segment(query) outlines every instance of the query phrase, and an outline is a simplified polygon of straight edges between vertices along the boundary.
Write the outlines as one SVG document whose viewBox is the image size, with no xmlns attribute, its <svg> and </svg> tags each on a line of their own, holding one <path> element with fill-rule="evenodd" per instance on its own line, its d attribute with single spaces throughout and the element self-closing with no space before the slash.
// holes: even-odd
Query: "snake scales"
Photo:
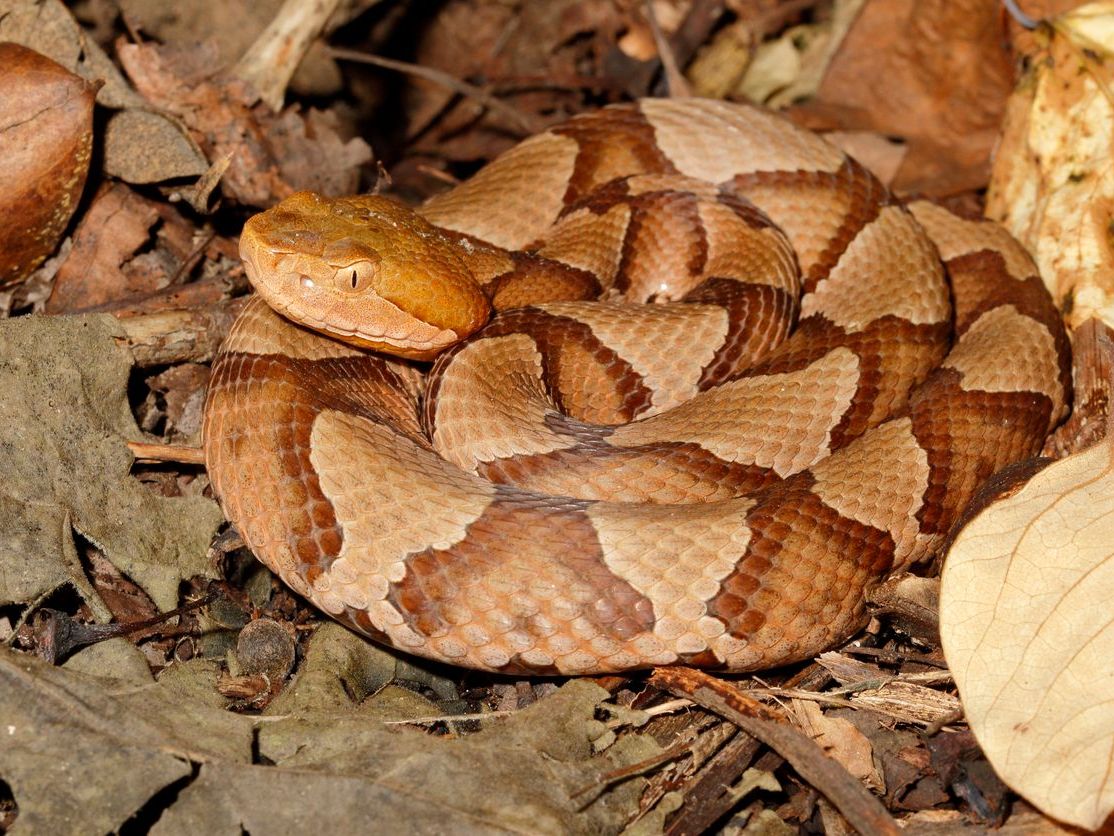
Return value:
<svg viewBox="0 0 1114 836">
<path fill-rule="evenodd" d="M 705 100 L 648 100 L 584 115 L 523 142 L 416 214 L 379 196 L 328 200 L 301 192 L 248 222 L 240 248 L 258 296 L 243 310 L 214 365 L 203 430 L 208 468 L 224 509 L 255 553 L 295 590 L 355 630 L 403 650 L 458 665 L 504 672 L 582 674 L 673 663 L 744 671 L 806 658 L 853 633 L 864 621 L 866 591 L 890 573 L 933 556 L 977 486 L 999 468 L 1033 454 L 1065 411 L 1070 385 L 1068 342 L 1056 311 L 1024 250 L 999 227 L 922 202 L 902 206 L 869 172 L 821 139 L 757 108 Z M 416 364 L 365 352 L 361 345 L 421 360 L 439 356 L 426 380 Z M 261 302 L 334 336 L 338 341 L 293 324 Z"/>
</svg>

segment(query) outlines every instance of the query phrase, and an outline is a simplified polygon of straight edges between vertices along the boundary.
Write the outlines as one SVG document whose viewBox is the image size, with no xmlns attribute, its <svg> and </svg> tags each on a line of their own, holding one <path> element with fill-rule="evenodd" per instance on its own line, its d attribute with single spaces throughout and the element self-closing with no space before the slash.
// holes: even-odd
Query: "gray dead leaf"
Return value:
<svg viewBox="0 0 1114 836">
<path fill-rule="evenodd" d="M 333 722 L 329 715 L 352 716 L 357 704 L 365 715 L 372 708 L 368 705 L 391 682 L 404 681 L 430 690 L 446 701 L 455 700 L 457 695 L 453 682 L 422 667 L 421 661 L 374 644 L 335 623 L 325 622 L 318 627 L 306 645 L 296 679 L 267 707 L 266 715 L 303 718 L 312 713 L 328 722 Z M 279 724 L 272 727 L 262 736 L 261 745 L 267 747 L 266 756 L 277 762 L 284 760 L 304 744 L 302 730 L 286 734 L 290 726 Z M 397 715 L 390 719 L 406 719 L 438 713 L 431 702 L 426 701 L 426 706 L 419 714 Z"/>
<path fill-rule="evenodd" d="M 143 684 L 155 682 L 142 650 L 126 638 L 115 637 L 110 639 L 92 644 L 77 651 L 64 662 L 62 667 L 72 672 L 83 673 L 93 676 L 109 677 L 122 683 Z"/>
<path fill-rule="evenodd" d="M 114 114 L 108 121 L 104 136 L 104 169 L 106 173 L 133 184 L 155 183 L 171 179 L 200 176 L 208 170 L 209 163 L 178 122 L 164 115 L 139 109 L 127 109 Z"/>
<path fill-rule="evenodd" d="M 9 785 L 18 810 L 13 832 L 109 832 L 137 814 L 151 816 L 150 798 L 170 786 L 153 831 L 160 834 L 353 832 L 364 829 L 403 833 L 443 833 L 447 830 L 486 833 L 616 833 L 636 814 L 644 780 L 636 777 L 610 787 L 600 777 L 656 755 L 661 749 L 650 737 L 627 735 L 600 755 L 592 750 L 607 728 L 596 716 L 608 692 L 588 681 L 573 681 L 549 697 L 509 717 L 495 718 L 482 731 L 465 737 L 439 737 L 382 722 L 383 701 L 370 713 L 359 701 L 338 696 L 317 706 L 303 705 L 297 715 L 252 718 L 224 711 L 214 699 L 215 664 L 201 660 L 172 666 L 156 681 L 99 677 L 50 666 L 36 658 L 0 648 L 0 776 Z M 396 685 L 381 689 L 404 711 L 421 710 L 421 700 L 406 702 Z M 298 746 L 272 746 L 277 738 L 285 744 L 300 736 Z"/>
<path fill-rule="evenodd" d="M 97 104 L 112 108 L 143 106 L 143 100 L 128 84 L 113 62 L 96 43 L 89 39 L 65 6 L 60 0 L 0 0 L 0 41 L 13 41 L 40 52 L 85 79 L 103 81 L 104 85 L 97 93 Z"/>
<path fill-rule="evenodd" d="M 216 690 L 223 669 L 221 664 L 215 660 L 195 657 L 187 661 L 176 662 L 163 670 L 158 677 L 158 683 L 168 691 L 177 695 L 182 701 L 200 704 L 217 709 L 226 709 L 231 701 Z"/>
<path fill-rule="evenodd" d="M 12 833 L 113 832 L 161 788 L 191 775 L 191 763 L 219 758 L 224 762 L 246 764 L 251 760 L 251 719 L 183 700 L 179 695 L 156 684 L 135 685 L 54 668 L 35 658 L 0 648 L 0 774 L 10 787 L 19 811 Z"/>
<path fill-rule="evenodd" d="M 203 765 L 196 780 L 182 791 L 176 803 L 160 819 L 153 832 L 163 834 L 265 832 L 271 834 L 302 833 L 309 829 L 349 833 L 361 828 L 396 833 L 444 833 L 448 829 L 473 833 L 614 833 L 636 812 L 644 780 L 635 777 L 604 792 L 597 776 L 642 761 L 661 750 L 650 738 L 630 734 L 601 755 L 592 755 L 592 742 L 606 731 L 594 714 L 608 692 L 587 681 L 572 681 L 551 696 L 472 735 L 457 739 L 431 736 L 410 728 L 387 727 L 355 711 L 346 718 L 332 712 L 324 717 L 309 714 L 296 720 L 304 736 L 299 747 L 282 747 L 286 756 L 273 767 L 244 767 L 215 763 Z M 270 758 L 273 735 L 289 740 L 289 730 L 274 732 L 287 721 L 278 720 L 260 726 L 259 755 Z"/>
<path fill-rule="evenodd" d="M 27 602 L 65 582 L 84 585 L 73 552 L 71 527 L 102 550 L 110 561 L 145 590 L 162 610 L 177 606 L 180 581 L 195 576 L 216 577 L 206 557 L 206 549 L 223 516 L 214 502 L 200 497 L 168 498 L 157 496 L 128 474 L 133 460 L 125 441 L 142 439 L 128 405 L 127 385 L 131 364 L 130 353 L 118 344 L 121 331 L 112 316 L 21 318 L 0 323 L 0 431 L 0 604 Z"/>
<path fill-rule="evenodd" d="M 440 714 L 437 704 L 385 682 L 398 678 L 414 681 L 423 675 L 415 664 L 399 668 L 393 656 L 336 625 L 326 624 L 310 639 L 298 677 L 267 709 L 268 721 L 259 727 L 257 753 L 277 765 L 270 773 L 321 774 L 324 788 L 312 806 L 334 828 L 344 832 L 367 820 L 359 811 L 378 804 L 378 820 L 391 831 L 444 833 L 448 820 L 471 832 L 616 832 L 637 806 L 642 780 L 629 781 L 596 799 L 595 776 L 643 760 L 659 750 L 651 738 L 629 735 L 597 757 L 593 746 L 608 730 L 594 715 L 607 692 L 587 682 L 576 681 L 513 716 L 488 720 L 481 731 L 455 740 L 384 722 Z M 189 829 L 219 832 L 242 824 L 248 831 L 291 832 L 299 827 L 301 811 L 294 809 L 294 818 L 280 823 L 267 818 L 266 794 L 257 797 L 251 790 L 252 775 L 235 778 L 204 767 L 199 783 L 223 788 L 229 799 L 213 806 L 238 811 L 248 819 L 186 819 L 173 832 Z M 338 799 L 325 774 L 342 781 L 348 792 Z M 183 792 L 182 802 L 202 815 L 202 805 L 190 803 Z M 425 683 L 450 696 L 433 678 Z M 572 795 L 585 787 L 594 788 L 580 797 Z M 300 793 L 292 782 L 286 790 Z"/>
<path fill-rule="evenodd" d="M 130 85 L 108 55 L 89 38 L 60 0 L 0 0 L 0 41 L 12 41 L 36 50 L 85 79 L 102 81 L 104 85 L 98 92 L 96 100 L 99 105 L 119 111 L 110 119 L 104 137 L 104 166 L 106 173 L 130 183 L 142 184 L 200 175 L 206 172 L 210 164 L 189 137 L 184 126 L 173 116 L 151 112 L 147 103 Z"/>
</svg>

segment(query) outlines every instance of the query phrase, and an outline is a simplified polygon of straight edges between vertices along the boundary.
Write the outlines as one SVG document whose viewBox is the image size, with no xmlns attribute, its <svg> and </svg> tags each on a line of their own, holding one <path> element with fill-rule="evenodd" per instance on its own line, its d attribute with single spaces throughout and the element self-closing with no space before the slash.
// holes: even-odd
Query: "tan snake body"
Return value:
<svg viewBox="0 0 1114 836">
<path fill-rule="evenodd" d="M 382 198 L 324 199 L 301 193 L 249 222 L 240 247 L 259 295 L 286 314 L 341 335 L 342 343 L 292 324 L 256 299 L 245 309 L 214 364 L 204 430 L 208 468 L 226 513 L 261 560 L 322 610 L 376 640 L 441 661 L 493 671 L 580 674 L 671 664 L 749 670 L 807 658 L 853 633 L 864 621 L 866 591 L 892 572 L 933 556 L 980 483 L 1005 465 L 1033 454 L 1065 412 L 1070 386 L 1068 342 L 1057 313 L 1025 251 L 993 223 L 961 219 L 932 204 L 900 205 L 867 171 L 815 136 L 757 108 L 694 99 L 650 100 L 582 116 L 526 141 L 414 215 Z M 364 352 L 348 343 L 388 348 L 421 360 L 440 355 L 426 383 L 412 364 Z M 465 341 L 487 319 L 489 299 L 499 314 Z"/>
</svg>

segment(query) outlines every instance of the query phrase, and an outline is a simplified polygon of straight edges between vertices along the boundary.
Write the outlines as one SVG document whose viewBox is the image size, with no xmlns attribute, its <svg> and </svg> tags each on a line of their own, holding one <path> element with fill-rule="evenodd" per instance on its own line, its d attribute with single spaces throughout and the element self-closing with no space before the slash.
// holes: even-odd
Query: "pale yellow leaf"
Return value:
<svg viewBox="0 0 1114 836">
<path fill-rule="evenodd" d="M 1109 237 L 1114 214 L 1114 166 L 1111 159 L 1114 121 L 1114 2 L 1097 2 L 1086 4 L 1056 19 L 1046 55 L 1033 62 L 1031 71 L 1010 98 L 988 192 L 986 214 L 1002 223 L 1034 256 L 1046 284 L 1067 313 L 1073 329 L 1094 315 L 1114 327 L 1114 256 Z"/>
<path fill-rule="evenodd" d="M 1105 442 L 1047 467 L 1015 494 L 988 507 L 963 529 L 948 555 L 941 580 L 941 639 L 973 732 L 1001 778 L 1044 813 L 1066 822 L 1094 830 L 1114 811 L 1114 526 L 1114 446 Z"/>
</svg>

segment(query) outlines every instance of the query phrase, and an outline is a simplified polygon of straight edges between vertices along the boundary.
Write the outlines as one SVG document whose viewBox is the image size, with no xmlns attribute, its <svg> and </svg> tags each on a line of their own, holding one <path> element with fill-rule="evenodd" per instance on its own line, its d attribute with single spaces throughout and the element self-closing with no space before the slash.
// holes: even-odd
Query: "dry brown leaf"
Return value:
<svg viewBox="0 0 1114 836">
<path fill-rule="evenodd" d="M 738 20 L 720 29 L 707 44 L 700 48 L 687 68 L 685 74 L 692 87 L 694 95 L 712 98 L 723 98 L 732 93 L 746 73 L 754 52 L 757 35 L 747 20 Z"/>
<path fill-rule="evenodd" d="M 111 108 L 142 107 L 142 99 L 129 87 L 115 64 L 94 40 L 79 25 L 69 10 L 60 0 L 0 0 L 0 42 L 9 41 L 23 45 L 45 55 L 72 72 L 92 83 L 102 84 L 96 95 L 97 104 Z"/>
<path fill-rule="evenodd" d="M 1091 3 L 1057 19 L 1045 59 L 1033 62 L 1033 72 L 1011 97 L 988 195 L 987 214 L 1005 225 L 1033 254 L 1047 285 L 1066 312 L 1073 329 L 1095 315 L 1114 327 L 1114 253 L 1111 248 L 1110 226 L 1114 216 L 1114 172 L 1110 161 L 1114 130 L 1114 62 L 1114 2 Z"/>
<path fill-rule="evenodd" d="M 103 145 L 104 167 L 109 174 L 131 183 L 147 183 L 200 174 L 206 170 L 206 162 L 200 151 L 189 142 L 180 123 L 169 114 L 153 112 L 136 92 L 129 87 L 119 69 L 58 0 L 0 0 L 0 41 L 13 41 L 40 52 L 99 88 L 96 94 L 97 105 L 120 110 L 109 119 L 107 130 L 99 140 Z"/>
<path fill-rule="evenodd" d="M 908 147 L 904 144 L 892 141 L 877 133 L 858 131 L 833 131 L 825 134 L 825 138 L 862 164 L 885 184 L 890 185 L 896 176 L 908 152 Z"/>
<path fill-rule="evenodd" d="M 130 282 L 121 267 L 148 239 L 151 227 L 158 221 L 159 215 L 154 204 L 120 183 L 99 192 L 74 234 L 74 245 L 69 256 L 59 269 L 55 284 L 46 306 L 47 313 L 56 314 L 87 310 L 129 294 L 154 289 L 141 280 L 137 283 Z"/>
<path fill-rule="evenodd" d="M 985 185 L 989 172 L 989 156 L 996 140 L 1005 101 L 1013 85 L 1013 63 L 1005 44 L 1003 14 L 998 0 L 868 0 L 833 58 L 814 101 L 807 108 L 818 124 L 830 119 L 829 127 L 873 131 L 907 140 L 910 149 L 893 183 L 897 190 L 946 195 Z"/>
<path fill-rule="evenodd" d="M 555 0 L 517 5 L 495 0 L 449 0 L 423 30 L 414 58 L 416 63 L 441 70 L 458 79 L 480 79 L 507 83 L 508 92 L 499 97 L 533 124 L 548 125 L 576 111 L 582 99 L 576 79 L 601 64 L 601 55 L 612 48 L 620 31 L 632 25 L 638 14 L 624 15 L 621 4 L 601 3 L 596 0 Z M 406 86 L 407 132 L 413 139 L 408 152 L 426 152 L 452 160 L 488 159 L 518 141 L 523 126 L 485 109 L 481 103 L 427 80 L 415 78 Z M 556 83 L 538 86 L 539 78 Z"/>
<path fill-rule="evenodd" d="M 217 59 L 217 50 L 211 43 L 183 46 L 120 43 L 117 50 L 121 63 L 141 94 L 153 105 L 179 117 L 211 160 L 230 160 L 221 182 L 224 193 L 247 205 L 265 207 L 301 188 L 329 194 L 353 193 L 358 188 L 359 166 L 371 159 L 371 148 L 359 138 L 342 140 L 333 118 L 313 112 L 306 116 L 291 108 L 276 116 L 264 107 L 251 107 L 255 96 L 244 82 L 214 78 L 211 69 Z"/>
<path fill-rule="evenodd" d="M 1014 0 L 1019 9 L 1032 20 L 1046 22 L 1066 12 L 1083 5 L 1086 0 Z M 1011 43 L 1015 53 L 1030 59 L 1038 53 L 1043 51 L 1047 44 L 1047 31 L 1040 27 L 1034 30 L 1027 29 L 1011 17 L 1010 22 Z"/>
<path fill-rule="evenodd" d="M 180 123 L 161 114 L 139 109 L 127 109 L 114 114 L 108 121 L 105 132 L 105 172 L 111 176 L 136 184 L 156 183 L 171 179 L 200 176 L 209 168 L 205 158 L 184 132 Z"/>
<path fill-rule="evenodd" d="M 870 788 L 881 794 L 885 792 L 884 780 L 874 764 L 872 747 L 868 738 L 847 719 L 825 715 L 816 703 L 804 700 L 794 699 L 791 703 L 793 713 L 804 732 L 816 741 L 828 755 L 840 763 L 853 775 L 861 780 Z"/>
<path fill-rule="evenodd" d="M 22 281 L 55 249 L 84 189 L 92 147 L 92 116 L 97 85 L 89 83 L 40 53 L 14 43 L 0 43 L 0 157 L 4 162 L 0 170 L 0 268 L 0 287 Z"/>
<path fill-rule="evenodd" d="M 265 123 L 270 146 L 279 166 L 279 172 L 283 179 L 295 189 L 307 189 L 330 195 L 343 195 L 358 191 L 360 166 L 371 160 L 371 148 L 361 139 L 342 139 L 342 128 L 334 110 L 320 110 L 311 108 L 303 113 L 290 108 Z"/>
<path fill-rule="evenodd" d="M 219 51 L 218 66 L 229 66 L 241 56 L 279 11 L 283 0 L 205 0 L 191 3 L 187 14 L 180 0 L 120 0 L 119 5 L 133 27 L 155 36 L 163 42 L 189 44 L 212 38 Z M 335 62 L 324 50 L 311 48 L 299 65 L 290 86 L 299 94 L 320 96 L 333 95 L 341 89 L 341 76 Z M 374 4 L 374 0 L 362 2 L 347 2 L 331 21 L 326 31 L 331 31 Z M 235 20 L 235 26 L 213 26 L 214 19 Z"/>
<path fill-rule="evenodd" d="M 969 723 L 986 755 L 1004 781 L 1045 813 L 1067 822 L 1095 830 L 1114 811 L 1114 778 L 1109 770 L 1114 753 L 1114 668 L 1114 623 L 1110 616 L 1114 587 L 1114 446 L 1106 442 L 1050 465 L 1014 495 L 989 506 L 961 531 L 946 560 L 941 587 L 941 634 L 945 655 L 958 685 Z"/>
</svg>

